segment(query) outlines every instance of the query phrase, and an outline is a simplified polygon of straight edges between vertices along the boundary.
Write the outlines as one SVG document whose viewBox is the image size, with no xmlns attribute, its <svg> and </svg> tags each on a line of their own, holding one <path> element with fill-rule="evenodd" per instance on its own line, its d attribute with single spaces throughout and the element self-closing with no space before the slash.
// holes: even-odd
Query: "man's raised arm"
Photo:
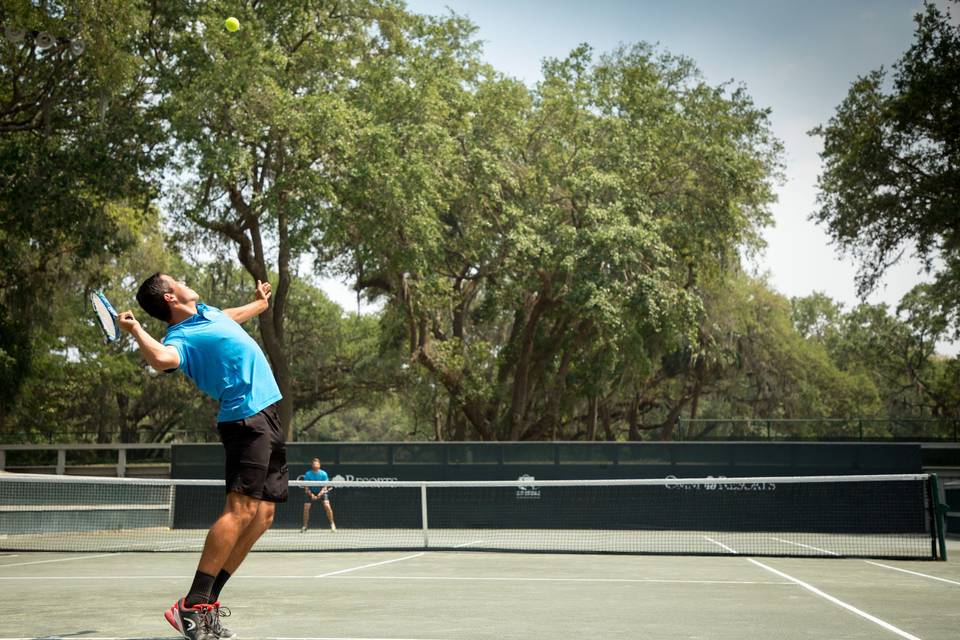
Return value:
<svg viewBox="0 0 960 640">
<path fill-rule="evenodd" d="M 131 334 L 137 342 L 140 350 L 147 363 L 158 371 L 165 371 L 178 368 L 180 364 L 179 352 L 172 346 L 162 344 L 147 333 L 136 319 L 131 311 L 124 311 L 118 315 L 118 322 L 121 328 Z"/>
<path fill-rule="evenodd" d="M 266 311 L 269 305 L 268 301 L 271 294 L 271 285 L 267 282 L 262 282 L 258 280 L 256 290 L 255 301 L 239 307 L 224 309 L 224 313 L 236 322 L 241 323 Z"/>
</svg>

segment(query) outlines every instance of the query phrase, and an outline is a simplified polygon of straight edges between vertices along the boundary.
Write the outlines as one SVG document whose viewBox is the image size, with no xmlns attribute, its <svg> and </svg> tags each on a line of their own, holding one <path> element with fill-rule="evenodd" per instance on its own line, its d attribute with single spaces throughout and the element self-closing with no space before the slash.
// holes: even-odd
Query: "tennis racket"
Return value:
<svg viewBox="0 0 960 640">
<path fill-rule="evenodd" d="M 118 314 L 108 300 L 101 291 L 95 291 L 90 297 L 94 312 L 95 317 L 105 336 L 106 342 L 109 343 L 116 341 L 120 336 L 120 329 L 117 320 Z"/>
</svg>

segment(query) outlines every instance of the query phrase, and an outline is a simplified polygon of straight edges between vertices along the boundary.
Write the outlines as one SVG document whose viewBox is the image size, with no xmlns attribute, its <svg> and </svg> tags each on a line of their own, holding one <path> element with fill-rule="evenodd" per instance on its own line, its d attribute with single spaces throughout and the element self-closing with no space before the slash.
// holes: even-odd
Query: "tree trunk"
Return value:
<svg viewBox="0 0 960 640">
<path fill-rule="evenodd" d="M 284 338 L 284 323 L 285 309 L 291 283 L 290 261 L 291 251 L 286 212 L 284 208 L 284 198 L 281 193 L 276 213 L 278 246 L 277 267 L 278 279 L 270 300 L 270 308 L 259 317 L 260 332 L 265 352 L 270 362 L 277 385 L 283 397 L 279 403 L 279 419 L 287 440 L 292 440 L 293 393 L 291 376 Z M 239 261 L 255 281 L 269 282 L 269 270 L 262 239 L 259 215 L 244 198 L 241 189 L 235 185 L 225 185 L 232 206 L 238 215 L 238 220 L 231 222 L 214 222 L 194 220 L 199 224 L 228 238 L 236 244 Z"/>
<path fill-rule="evenodd" d="M 462 441 L 466 440 L 466 424 L 464 419 L 457 409 L 455 401 L 451 395 L 448 403 L 447 416 L 448 425 L 452 425 L 453 440 L 458 441 Z M 451 430 L 448 426 L 448 432 Z"/>
<path fill-rule="evenodd" d="M 435 392 L 432 400 L 433 412 L 434 441 L 441 442 L 444 440 L 443 433 L 444 422 L 441 408 L 440 407 L 440 399 L 438 398 Z"/>
<path fill-rule="evenodd" d="M 595 440 L 598 422 L 598 396 L 594 395 L 589 398 L 586 435 L 586 440 L 591 442 Z"/>
<path fill-rule="evenodd" d="M 670 411 L 668 415 L 661 425 L 661 441 L 673 441 L 674 431 L 678 421 L 679 417 L 682 412 L 687 400 L 687 396 L 682 396 L 677 403 Z"/>
<path fill-rule="evenodd" d="M 602 422 L 605 440 L 609 442 L 615 441 L 615 437 L 612 430 L 611 417 L 608 400 L 606 400 L 602 403 L 600 412 L 602 417 Z"/>
<path fill-rule="evenodd" d="M 271 299 L 271 307 L 259 319 L 260 332 L 266 354 L 270 362 L 274 377 L 283 397 L 277 407 L 282 428 L 288 441 L 292 441 L 293 437 L 292 429 L 293 399 L 292 379 L 282 333 L 283 319 L 282 315 L 289 288 L 284 286 L 282 275 Z M 259 264 L 251 274 L 255 280 L 268 281 L 265 265 Z"/>
<path fill-rule="evenodd" d="M 639 411 L 640 397 L 639 393 L 636 393 L 631 401 L 628 416 L 628 422 L 629 426 L 628 439 L 631 441 L 638 441 L 641 439 L 639 431 Z"/>
<path fill-rule="evenodd" d="M 530 386 L 529 375 L 533 354 L 534 340 L 539 323 L 543 314 L 551 304 L 548 296 L 549 285 L 545 284 L 538 293 L 537 299 L 533 302 L 524 324 L 519 347 L 519 357 L 516 364 L 509 417 L 509 441 L 518 441 L 524 427 L 524 415 Z"/>
<path fill-rule="evenodd" d="M 692 394 L 690 413 L 690 421 L 695 420 L 697 416 L 699 401 L 705 382 L 706 369 L 704 356 L 697 356 L 697 361 L 695 367 L 695 383 Z"/>
<path fill-rule="evenodd" d="M 128 443 L 132 442 L 133 425 L 130 424 L 131 420 L 129 405 L 129 396 L 123 393 L 117 392 L 115 395 L 117 404 L 119 411 L 119 417 L 121 430 L 119 435 L 121 443 Z"/>
</svg>

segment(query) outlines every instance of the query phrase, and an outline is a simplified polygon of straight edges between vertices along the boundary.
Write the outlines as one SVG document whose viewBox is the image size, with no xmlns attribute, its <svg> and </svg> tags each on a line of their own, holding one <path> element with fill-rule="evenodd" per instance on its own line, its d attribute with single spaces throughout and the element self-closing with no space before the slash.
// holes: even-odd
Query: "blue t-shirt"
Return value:
<svg viewBox="0 0 960 640">
<path fill-rule="evenodd" d="M 180 369 L 205 393 L 220 403 L 218 421 L 222 422 L 239 420 L 253 415 L 282 398 L 268 362 L 259 346 L 240 325 L 219 309 L 200 303 L 197 307 L 197 314 L 168 328 L 162 343 L 176 348 L 180 357 Z"/>
<path fill-rule="evenodd" d="M 328 481 L 328 475 L 323 469 L 315 473 L 311 468 L 305 473 L 303 477 L 305 481 L 313 481 L 317 482 L 324 481 Z M 315 494 L 319 494 L 323 487 L 321 486 L 309 486 L 309 490 Z"/>
</svg>

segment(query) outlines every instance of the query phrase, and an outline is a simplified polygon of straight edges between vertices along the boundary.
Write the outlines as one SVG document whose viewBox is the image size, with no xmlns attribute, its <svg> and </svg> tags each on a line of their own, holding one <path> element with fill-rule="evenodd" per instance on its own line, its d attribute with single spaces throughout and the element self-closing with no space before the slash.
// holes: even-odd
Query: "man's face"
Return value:
<svg viewBox="0 0 960 640">
<path fill-rule="evenodd" d="M 319 461 L 313 461 L 312 464 L 312 470 L 315 472 L 319 471 L 321 467 L 321 465 Z"/>
<path fill-rule="evenodd" d="M 170 302 L 175 301 L 185 305 L 199 300 L 199 296 L 196 292 L 186 285 L 185 281 L 175 279 L 167 275 L 163 275 L 162 279 L 165 283 L 170 291 L 167 295 L 174 295 L 174 300 L 167 298 Z"/>
</svg>

